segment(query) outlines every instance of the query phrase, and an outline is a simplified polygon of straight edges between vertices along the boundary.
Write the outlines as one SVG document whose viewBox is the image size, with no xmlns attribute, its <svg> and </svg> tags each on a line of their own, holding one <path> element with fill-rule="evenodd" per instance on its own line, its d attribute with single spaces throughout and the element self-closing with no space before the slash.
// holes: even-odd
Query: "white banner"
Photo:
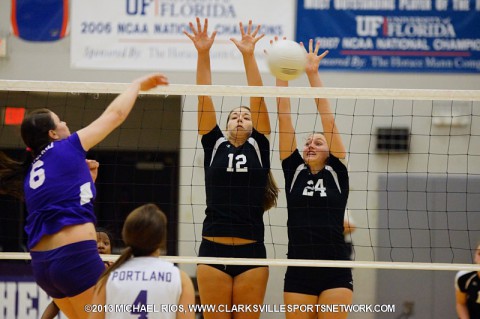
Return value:
<svg viewBox="0 0 480 319">
<path fill-rule="evenodd" d="M 76 68 L 120 70 L 159 70 L 192 71 L 196 69 L 196 51 L 191 41 L 183 33 L 184 29 L 190 32 L 189 22 L 195 22 L 196 16 L 200 17 L 203 23 L 204 18 L 209 18 L 209 32 L 216 30 L 218 33 L 211 51 L 212 71 L 243 71 L 243 63 L 240 53 L 234 44 L 229 39 L 233 37 L 240 40 L 239 21 L 246 26 L 249 20 L 253 21 L 254 25 L 261 24 L 260 33 L 265 33 L 265 38 L 259 41 L 256 46 L 257 59 L 261 71 L 267 71 L 263 50 L 269 46 L 269 40 L 276 36 L 294 39 L 294 22 L 296 1 L 288 0 L 73 0 L 71 15 L 71 67 Z"/>
</svg>

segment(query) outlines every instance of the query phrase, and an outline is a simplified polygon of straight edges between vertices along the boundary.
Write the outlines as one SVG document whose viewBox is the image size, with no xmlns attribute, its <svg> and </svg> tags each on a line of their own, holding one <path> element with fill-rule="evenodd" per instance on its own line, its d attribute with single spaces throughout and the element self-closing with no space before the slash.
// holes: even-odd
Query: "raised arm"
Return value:
<svg viewBox="0 0 480 319">
<path fill-rule="evenodd" d="M 291 155 L 297 148 L 296 138 L 291 116 L 291 109 L 290 98 L 283 97 L 281 98 L 277 98 L 277 103 L 279 123 L 279 146 L 280 160 L 283 160 Z M 288 87 L 288 81 L 276 79 L 276 87 Z"/>
<path fill-rule="evenodd" d="M 159 74 L 152 74 L 138 79 L 132 82 L 126 90 L 114 99 L 102 114 L 97 119 L 87 126 L 77 132 L 83 148 L 87 151 L 102 141 L 117 127 L 124 122 L 134 105 L 140 90 L 149 90 L 159 85 L 163 85 L 168 84 L 167 78 L 163 75 Z"/>
<path fill-rule="evenodd" d="M 239 23 L 241 34 L 241 39 L 239 40 L 233 38 L 229 39 L 235 44 L 242 54 L 247 80 L 248 86 L 263 86 L 263 82 L 259 71 L 254 52 L 256 43 L 265 36 L 264 34 L 258 35 L 261 26 L 259 24 L 253 31 L 252 22 L 250 19 L 246 32 L 245 31 L 242 22 Z M 263 134 L 270 134 L 271 130 L 269 117 L 267 108 L 263 97 L 250 97 L 250 105 L 253 125 L 256 130 Z"/>
<path fill-rule="evenodd" d="M 330 106 L 328 99 L 322 98 L 316 98 L 315 102 L 318 111 L 320 115 L 323 128 L 323 132 L 330 149 L 330 153 L 338 158 L 342 159 L 346 157 L 346 150 L 336 126 L 335 122 L 335 118 Z M 311 86 L 312 87 L 323 87 L 323 84 L 320 78 L 318 70 L 321 60 L 328 54 L 328 50 L 319 55 L 318 54 L 320 44 L 318 41 L 313 49 L 313 40 L 310 39 L 307 53 L 307 60 L 306 73 Z M 303 46 L 303 42 L 299 44 Z"/>
<path fill-rule="evenodd" d="M 203 29 L 201 25 L 200 18 L 197 16 L 196 21 L 197 26 L 195 27 L 191 21 L 189 24 L 192 33 L 184 32 L 187 37 L 191 39 L 197 51 L 197 65 L 196 84 L 201 85 L 212 85 L 211 72 L 210 53 L 211 45 L 212 47 L 216 35 L 216 31 L 212 32 L 211 36 L 208 36 L 208 19 L 205 19 Z M 215 110 L 211 96 L 198 96 L 198 131 L 200 135 L 208 134 L 217 124 Z"/>
</svg>

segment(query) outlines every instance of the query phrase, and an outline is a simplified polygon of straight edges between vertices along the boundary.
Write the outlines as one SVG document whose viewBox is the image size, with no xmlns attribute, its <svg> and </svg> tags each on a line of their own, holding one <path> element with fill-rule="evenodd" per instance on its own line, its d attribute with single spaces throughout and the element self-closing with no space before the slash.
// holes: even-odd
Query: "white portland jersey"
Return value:
<svg viewBox="0 0 480 319">
<path fill-rule="evenodd" d="M 106 286 L 106 305 L 112 308 L 116 307 L 125 308 L 106 312 L 106 319 L 132 319 L 137 318 L 160 319 L 176 319 L 176 308 L 182 292 L 182 287 L 180 270 L 170 262 L 164 261 L 156 257 L 136 257 L 131 259 L 110 274 Z"/>
</svg>

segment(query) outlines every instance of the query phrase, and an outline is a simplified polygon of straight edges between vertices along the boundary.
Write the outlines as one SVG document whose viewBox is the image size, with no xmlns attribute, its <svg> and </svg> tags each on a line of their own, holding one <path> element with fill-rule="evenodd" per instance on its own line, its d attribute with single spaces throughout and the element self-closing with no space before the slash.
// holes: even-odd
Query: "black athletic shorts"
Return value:
<svg viewBox="0 0 480 319">
<path fill-rule="evenodd" d="M 347 288 L 353 291 L 353 282 L 351 268 L 333 268 L 311 267 L 297 267 L 289 266 L 286 272 L 284 286 L 284 292 L 288 292 L 305 294 L 318 296 L 325 290 L 336 288 Z"/>
<path fill-rule="evenodd" d="M 238 258 L 259 258 L 266 259 L 266 249 L 264 243 L 254 242 L 256 243 L 237 245 L 228 245 L 217 243 L 204 239 L 203 239 L 200 246 L 199 253 L 199 257 L 215 257 Z M 211 264 L 207 264 L 231 276 L 232 278 L 248 270 L 260 267 L 264 267 L 266 266 L 243 265 L 231 265 Z"/>
</svg>

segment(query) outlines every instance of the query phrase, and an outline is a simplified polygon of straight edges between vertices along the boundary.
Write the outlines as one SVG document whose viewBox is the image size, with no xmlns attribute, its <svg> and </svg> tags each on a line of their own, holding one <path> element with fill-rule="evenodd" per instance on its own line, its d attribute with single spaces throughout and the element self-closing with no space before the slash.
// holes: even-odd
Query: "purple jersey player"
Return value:
<svg viewBox="0 0 480 319">
<path fill-rule="evenodd" d="M 28 212 L 26 227 L 34 277 L 39 286 L 51 296 L 64 314 L 69 318 L 87 318 L 83 307 L 91 302 L 95 283 L 105 268 L 97 249 L 93 202 L 95 194 L 94 178 L 96 174 L 97 163 L 86 161 L 86 152 L 100 142 L 126 119 L 134 104 L 140 90 L 146 90 L 168 83 L 164 75 L 154 74 L 136 80 L 110 104 L 101 116 L 89 125 L 75 133 L 71 134 L 65 122 L 61 121 L 56 114 L 46 109 L 37 110 L 26 116 L 21 125 L 22 138 L 31 153 L 26 163 L 17 163 L 0 152 L 0 194 L 8 194 L 25 199 Z M 23 193 L 21 188 L 23 182 Z"/>
</svg>

